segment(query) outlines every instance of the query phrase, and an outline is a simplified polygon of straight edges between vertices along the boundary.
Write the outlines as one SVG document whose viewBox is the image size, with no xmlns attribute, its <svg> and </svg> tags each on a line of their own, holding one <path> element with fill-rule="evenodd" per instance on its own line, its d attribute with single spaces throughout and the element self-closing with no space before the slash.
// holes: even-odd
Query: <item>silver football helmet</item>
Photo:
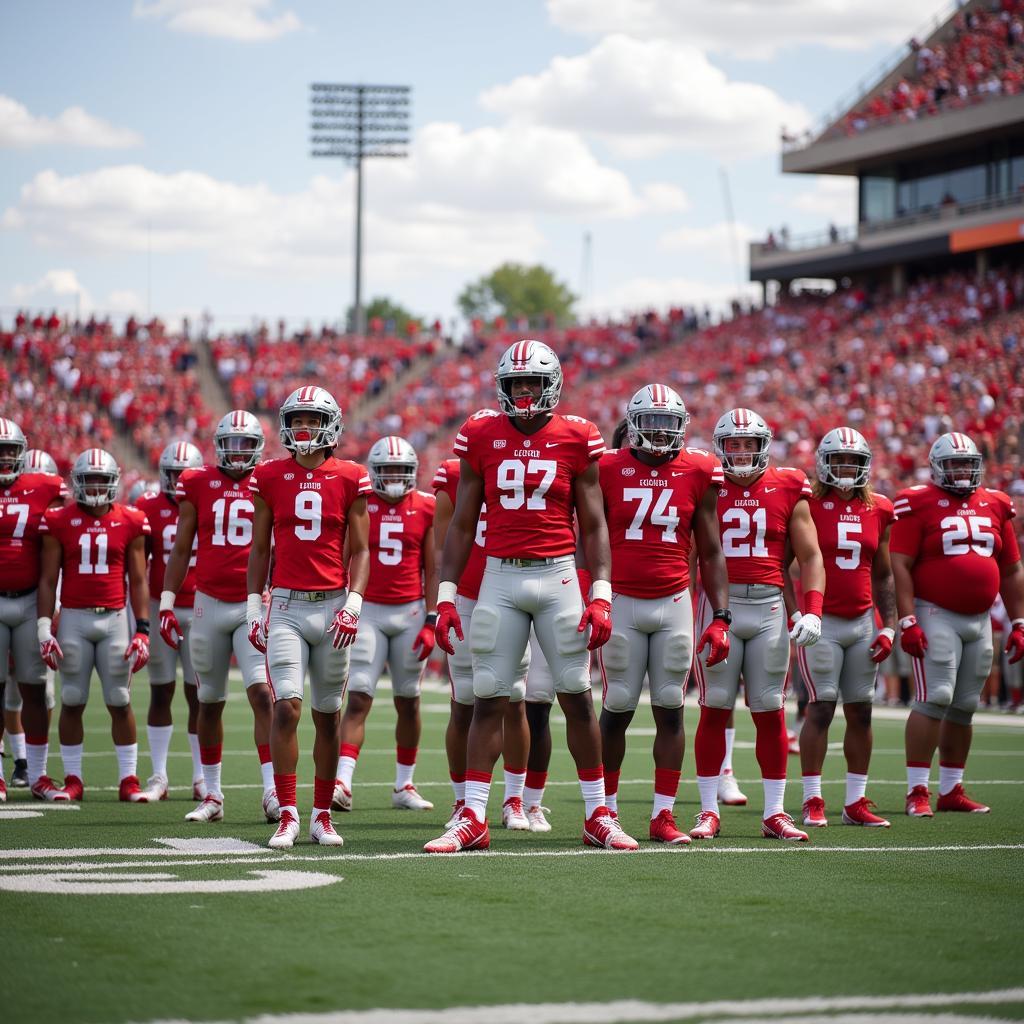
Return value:
<svg viewBox="0 0 1024 1024">
<path fill-rule="evenodd" d="M 281 407 L 279 415 L 280 430 L 279 434 L 282 445 L 293 454 L 309 454 L 321 449 L 333 449 L 337 444 L 343 431 L 342 415 L 338 403 L 328 391 L 315 385 L 309 385 L 297 389 L 290 394 Z M 320 426 L 316 428 L 292 428 L 290 424 L 292 415 L 302 412 L 320 414 Z"/>
<path fill-rule="evenodd" d="M 735 408 L 720 417 L 715 426 L 713 436 L 713 445 L 715 453 L 722 464 L 724 472 L 739 477 L 758 475 L 767 469 L 772 435 L 771 430 L 761 416 L 751 410 L 743 408 Z M 727 454 L 724 445 L 728 438 L 755 438 L 759 443 L 759 449 L 750 455 L 746 453 Z M 749 464 L 735 463 L 736 458 L 745 460 L 749 457 Z"/>
<path fill-rule="evenodd" d="M 684 445 L 686 429 L 691 417 L 677 391 L 663 384 L 649 384 L 635 393 L 628 404 L 626 415 L 628 443 L 631 449 L 646 451 L 657 456 L 679 452 Z"/>
<path fill-rule="evenodd" d="M 547 344 L 534 340 L 522 340 L 509 347 L 502 355 L 495 375 L 498 401 L 502 412 L 511 417 L 529 418 L 535 415 L 552 412 L 558 403 L 562 384 L 562 373 L 557 355 Z M 535 400 L 522 399 L 513 400 L 511 393 L 512 381 L 518 377 L 539 377 L 544 381 L 541 395 Z"/>
<path fill-rule="evenodd" d="M 11 420 L 0 418 L 0 485 L 11 485 L 24 470 L 26 452 L 28 448 L 26 437 L 19 426 Z"/>
<path fill-rule="evenodd" d="M 213 435 L 217 466 L 226 471 L 244 472 L 252 469 L 259 462 L 265 443 L 263 428 L 258 418 L 252 413 L 245 410 L 234 410 L 221 418 Z"/>
<path fill-rule="evenodd" d="M 24 471 L 27 472 L 60 475 L 57 463 L 49 453 L 38 449 L 28 449 L 25 454 L 25 460 Z"/>
<path fill-rule="evenodd" d="M 371 486 L 375 492 L 385 498 L 398 499 L 415 489 L 418 466 L 418 456 L 410 443 L 402 437 L 392 435 L 381 438 L 373 444 L 370 450 L 367 463 Z"/>
<path fill-rule="evenodd" d="M 117 497 L 120 481 L 120 470 L 113 456 L 103 449 L 91 448 L 79 455 L 73 464 L 71 471 L 72 492 L 76 502 L 87 507 L 94 507 L 113 503 Z"/>
<path fill-rule="evenodd" d="M 849 490 L 867 485 L 872 458 L 872 452 L 864 437 L 855 429 L 844 426 L 830 430 L 820 441 L 816 451 L 816 471 L 819 481 L 828 486 Z M 851 460 L 856 461 L 858 465 L 852 465 Z"/>
<path fill-rule="evenodd" d="M 981 485 L 983 459 L 974 441 L 964 433 L 950 432 L 939 436 L 932 445 L 929 452 L 929 462 L 932 480 L 938 487 L 960 496 L 971 494 Z"/>
<path fill-rule="evenodd" d="M 165 447 L 160 456 L 159 463 L 160 490 L 170 499 L 175 500 L 175 490 L 178 477 L 186 469 L 202 467 L 203 462 L 201 453 L 195 445 L 187 442 L 172 442 Z"/>
</svg>

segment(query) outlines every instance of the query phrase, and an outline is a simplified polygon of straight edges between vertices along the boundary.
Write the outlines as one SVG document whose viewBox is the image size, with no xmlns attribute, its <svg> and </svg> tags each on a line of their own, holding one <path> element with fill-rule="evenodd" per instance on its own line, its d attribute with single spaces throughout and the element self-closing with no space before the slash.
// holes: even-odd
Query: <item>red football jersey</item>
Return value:
<svg viewBox="0 0 1024 1024">
<path fill-rule="evenodd" d="M 51 509 L 45 513 L 40 530 L 56 538 L 63 551 L 60 596 L 62 606 L 73 608 L 99 607 L 121 609 L 126 605 L 126 553 L 129 546 L 137 537 L 150 534 L 150 526 L 144 513 L 140 509 L 114 502 L 103 516 L 99 516 L 77 504 Z"/>
<path fill-rule="evenodd" d="M 326 590 L 343 589 L 348 581 L 343 556 L 348 513 L 355 499 L 372 493 L 366 468 L 356 463 L 331 457 L 315 469 L 304 469 L 292 456 L 262 462 L 249 478 L 250 491 L 264 500 L 273 514 L 273 536 L 275 551 L 272 578 L 272 586 L 300 590 Z"/>
<path fill-rule="evenodd" d="M 724 481 L 721 464 L 716 457 L 701 449 L 687 448 L 662 465 L 649 466 L 626 449 L 607 451 L 600 461 L 600 478 L 609 530 L 612 559 L 611 580 L 613 592 L 644 599 L 664 597 L 688 588 L 693 516 L 708 488 Z"/>
<path fill-rule="evenodd" d="M 539 431 L 527 436 L 516 428 L 511 419 L 494 410 L 481 410 L 465 421 L 452 448 L 483 478 L 489 525 L 485 539 L 486 554 L 494 557 L 539 558 L 572 555 L 576 548 L 573 481 L 606 451 L 599 430 L 585 418 L 555 414 Z"/>
<path fill-rule="evenodd" d="M 718 511 L 723 552 L 726 558 L 729 582 L 737 584 L 762 584 L 783 586 L 783 565 L 790 518 L 797 502 L 812 495 L 809 481 L 802 471 L 787 467 L 769 467 L 755 483 L 733 483 L 726 477 L 719 490 Z"/>
<path fill-rule="evenodd" d="M 1001 572 L 1020 560 L 1020 553 L 1012 522 L 1015 512 L 1011 499 L 1003 492 L 981 487 L 968 497 L 957 496 L 930 483 L 906 489 L 899 493 L 894 504 L 897 520 L 891 533 L 890 550 L 914 558 L 912 571 L 915 596 L 958 614 L 979 614 L 990 610 L 999 591 Z"/>
<path fill-rule="evenodd" d="M 390 504 L 374 493 L 368 499 L 367 506 L 370 523 L 369 545 L 370 551 L 370 577 L 364 597 L 367 601 L 383 604 L 402 604 L 423 599 L 424 593 L 423 546 L 433 523 L 436 502 L 433 495 L 415 489 L 396 503 Z"/>
<path fill-rule="evenodd" d="M 0 582 L 0 589 L 7 591 L 28 590 L 37 586 L 40 574 L 40 526 L 46 509 L 52 504 L 67 497 L 67 491 L 61 478 L 50 474 L 33 473 L 20 475 L 10 486 L 0 488 Z"/>
<path fill-rule="evenodd" d="M 198 546 L 196 560 L 195 589 L 218 600 L 233 603 L 244 602 L 247 596 L 246 573 L 252 539 L 254 506 L 248 489 L 249 473 L 237 481 L 215 466 L 207 465 L 199 468 L 185 470 L 179 477 L 176 489 L 177 501 L 188 500 L 196 510 Z"/>
<path fill-rule="evenodd" d="M 149 586 L 151 597 L 158 599 L 163 589 L 165 570 L 175 541 L 180 507 L 162 492 L 146 492 L 137 500 L 136 507 L 145 513 L 151 528 L 150 546 Z M 185 579 L 176 597 L 175 607 L 193 608 L 196 586 L 195 568 L 197 563 L 198 533 L 193 539 L 192 554 Z"/>
<path fill-rule="evenodd" d="M 485 547 L 486 523 L 486 504 L 483 504 L 480 511 L 473 545 L 462 575 L 458 581 L 457 593 L 470 600 L 477 601 L 486 563 Z M 443 461 L 439 466 L 432 483 L 435 492 L 444 491 L 448 496 L 454 508 L 461 467 L 461 459 L 454 458 Z"/>
<path fill-rule="evenodd" d="M 846 502 L 833 492 L 822 498 L 810 497 L 809 504 L 825 566 L 826 582 L 823 611 L 827 614 L 845 618 L 856 618 L 873 606 L 871 571 L 874 558 L 886 529 L 895 519 L 892 503 L 885 496 L 875 494 L 871 508 L 858 497 Z"/>
</svg>

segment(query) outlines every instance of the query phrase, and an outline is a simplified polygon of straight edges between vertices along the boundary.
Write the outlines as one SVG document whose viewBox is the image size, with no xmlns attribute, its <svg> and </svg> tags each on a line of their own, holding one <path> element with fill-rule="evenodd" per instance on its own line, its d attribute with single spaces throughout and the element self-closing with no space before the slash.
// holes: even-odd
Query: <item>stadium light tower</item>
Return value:
<svg viewBox="0 0 1024 1024">
<path fill-rule="evenodd" d="M 398 85 L 367 85 L 324 83 L 312 83 L 310 97 L 312 158 L 341 158 L 352 162 L 356 170 L 355 269 L 354 294 L 354 329 L 358 335 L 365 332 L 365 316 L 362 301 L 362 165 L 365 158 L 405 158 L 408 154 L 411 87 Z"/>
</svg>

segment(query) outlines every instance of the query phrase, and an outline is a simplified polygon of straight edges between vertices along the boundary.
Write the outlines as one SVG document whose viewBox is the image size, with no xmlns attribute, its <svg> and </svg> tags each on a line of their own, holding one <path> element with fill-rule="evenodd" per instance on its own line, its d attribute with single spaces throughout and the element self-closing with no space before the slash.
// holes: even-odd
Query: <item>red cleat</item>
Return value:
<svg viewBox="0 0 1024 1024">
<path fill-rule="evenodd" d="M 870 827 L 890 827 L 889 821 L 873 813 L 871 809 L 878 806 L 866 797 L 862 797 L 854 803 L 844 807 L 842 814 L 843 824 Z"/>
<path fill-rule="evenodd" d="M 762 833 L 763 837 L 795 842 L 808 842 L 808 834 L 797 828 L 791 817 L 787 814 L 780 812 L 762 821 Z"/>
<path fill-rule="evenodd" d="M 958 783 L 948 794 L 939 794 L 936 809 L 941 812 L 960 812 L 985 814 L 990 812 L 990 808 L 967 797 L 962 785 Z"/>
<path fill-rule="evenodd" d="M 490 847 L 490 838 L 487 820 L 480 821 L 472 810 L 466 807 L 458 821 L 441 836 L 425 845 L 424 852 L 437 854 L 454 853 L 466 850 L 484 850 Z"/>
<path fill-rule="evenodd" d="M 799 736 L 797 732 L 793 730 L 787 730 L 787 735 L 788 751 L 789 755 L 798 756 L 800 752 L 799 743 Z"/>
<path fill-rule="evenodd" d="M 621 851 L 634 851 L 640 848 L 636 840 L 624 832 L 615 816 L 604 806 L 599 806 L 584 823 L 583 840 L 586 845 Z"/>
<path fill-rule="evenodd" d="M 712 811 L 702 811 L 697 815 L 695 828 L 691 829 L 689 834 L 692 839 L 712 839 L 718 836 L 721 830 L 720 816 Z"/>
<path fill-rule="evenodd" d="M 930 804 L 930 793 L 926 786 L 917 785 L 906 795 L 906 815 L 914 817 L 934 817 Z"/>
<path fill-rule="evenodd" d="M 42 775 L 32 784 L 30 791 L 34 798 L 50 802 L 66 802 L 70 800 L 81 800 L 83 796 L 83 789 L 81 780 L 70 776 L 65 779 L 65 785 L 63 789 L 57 786 L 49 776 Z M 77 787 L 70 790 L 66 784 L 70 781 L 77 782 Z"/>
<path fill-rule="evenodd" d="M 803 822 L 804 826 L 813 827 L 827 827 L 828 821 L 825 812 L 825 804 L 823 798 L 819 797 L 812 797 L 803 802 Z"/>
<path fill-rule="evenodd" d="M 126 802 L 147 803 L 148 799 L 145 792 L 141 788 L 140 782 L 137 776 L 131 775 L 121 780 L 119 787 L 119 801 Z"/>
<path fill-rule="evenodd" d="M 651 819 L 649 835 L 652 841 L 666 843 L 672 845 L 689 845 L 692 839 L 686 834 L 678 829 L 674 818 L 670 810 L 664 808 L 655 818 Z"/>
</svg>

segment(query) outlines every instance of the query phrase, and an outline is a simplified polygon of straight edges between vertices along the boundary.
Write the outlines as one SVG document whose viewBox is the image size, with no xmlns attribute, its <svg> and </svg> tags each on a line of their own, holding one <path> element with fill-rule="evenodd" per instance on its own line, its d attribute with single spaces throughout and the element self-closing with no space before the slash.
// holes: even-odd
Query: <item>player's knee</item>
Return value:
<svg viewBox="0 0 1024 1024">
<path fill-rule="evenodd" d="M 589 664 L 585 661 L 581 664 L 568 664 L 562 668 L 555 682 L 555 688 L 558 693 L 576 694 L 585 691 L 589 694 L 591 684 L 590 679 Z"/>
<path fill-rule="evenodd" d="M 609 680 L 602 702 L 603 709 L 615 715 L 620 715 L 634 712 L 638 703 L 638 695 L 632 692 L 629 686 L 620 680 Z"/>
<path fill-rule="evenodd" d="M 85 688 L 73 683 L 64 683 L 61 689 L 61 701 L 63 706 L 70 707 L 80 707 L 86 704 L 88 692 Z"/>
<path fill-rule="evenodd" d="M 911 705 L 911 710 L 934 720 L 940 721 L 944 719 L 946 715 L 948 704 L 938 704 L 931 701 L 914 701 Z"/>
<path fill-rule="evenodd" d="M 110 686 L 106 688 L 104 696 L 105 702 L 108 708 L 126 708 L 130 703 L 130 691 L 127 684 Z"/>
<path fill-rule="evenodd" d="M 496 647 L 500 624 L 500 617 L 497 609 L 491 606 L 478 604 L 474 610 L 470 625 L 469 643 L 471 652 L 475 655 L 482 654 L 488 654 L 494 651 Z M 476 670 L 474 665 L 474 680 Z"/>
<path fill-rule="evenodd" d="M 361 720 L 366 718 L 370 711 L 373 701 L 373 696 L 362 691 L 353 690 L 351 681 L 348 688 L 348 694 L 346 710 L 346 717 L 352 720 Z"/>
<path fill-rule="evenodd" d="M 200 682 L 197 691 L 198 700 L 200 704 L 214 704 L 223 702 L 226 696 L 225 687 L 206 682 Z"/>
<path fill-rule="evenodd" d="M 819 700 L 808 704 L 806 712 L 807 718 L 811 723 L 819 728 L 827 728 L 831 723 L 834 716 L 836 704 L 834 700 Z"/>
<path fill-rule="evenodd" d="M 772 690 L 750 695 L 749 704 L 751 712 L 771 712 L 780 710 L 784 705 L 784 697 L 781 688 L 777 690 Z"/>
<path fill-rule="evenodd" d="M 519 677 L 513 682 L 509 698 L 511 703 L 522 703 L 526 700 L 527 692 L 527 683 L 525 677 Z M 537 697 L 538 700 L 543 700 L 543 695 Z M 549 700 L 554 700 L 553 695 Z"/>
<path fill-rule="evenodd" d="M 300 716 L 301 700 L 297 699 L 283 699 L 276 702 L 273 707 L 274 727 L 293 730 L 297 727 Z"/>
<path fill-rule="evenodd" d="M 396 694 L 394 702 L 397 716 L 401 719 L 406 720 L 415 720 L 419 714 L 420 703 L 418 694 Z"/>
<path fill-rule="evenodd" d="M 337 686 L 325 691 L 321 691 L 311 694 L 311 707 L 313 711 L 324 714 L 337 714 L 341 710 L 343 699 L 343 687 Z"/>
<path fill-rule="evenodd" d="M 485 699 L 510 695 L 511 685 L 503 685 L 494 671 L 488 666 L 479 666 L 474 668 L 473 681 L 473 689 L 474 697 Z M 477 616 L 474 612 L 474 621 Z"/>
<path fill-rule="evenodd" d="M 971 702 L 960 702 L 956 704 L 950 704 L 945 713 L 944 719 L 955 724 L 966 726 L 971 726 L 974 714 L 978 705 L 978 699 L 976 698 Z"/>
<path fill-rule="evenodd" d="M 250 705 L 254 712 L 269 712 L 273 703 L 269 685 L 263 679 L 247 687 L 246 692 L 247 698 Z"/>
<path fill-rule="evenodd" d="M 655 687 L 652 687 L 651 698 L 652 705 L 661 709 L 672 710 L 681 709 L 683 702 L 683 687 L 682 680 L 671 680 L 663 682 Z"/>
<path fill-rule="evenodd" d="M 354 670 L 349 674 L 348 689 L 351 704 L 352 697 L 366 697 L 371 704 L 375 693 L 376 684 L 367 671 Z"/>
</svg>

